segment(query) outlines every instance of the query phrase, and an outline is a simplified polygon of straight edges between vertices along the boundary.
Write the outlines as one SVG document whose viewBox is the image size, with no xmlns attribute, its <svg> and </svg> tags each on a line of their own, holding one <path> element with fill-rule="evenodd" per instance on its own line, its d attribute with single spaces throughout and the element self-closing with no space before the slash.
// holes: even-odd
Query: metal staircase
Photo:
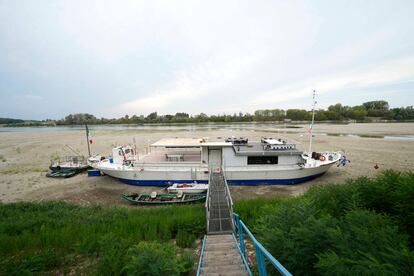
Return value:
<svg viewBox="0 0 414 276">
<path fill-rule="evenodd" d="M 208 198 L 206 206 L 206 211 L 208 214 L 208 223 L 207 234 L 230 234 L 233 232 L 232 215 L 232 202 L 231 198 L 226 181 L 225 177 L 221 171 L 217 172 L 213 172 L 210 174 L 209 189 Z"/>
<path fill-rule="evenodd" d="M 222 169 L 214 171 L 210 171 L 209 178 L 209 187 L 205 206 L 206 210 L 207 229 L 207 233 L 204 237 L 196 276 L 203 275 L 219 276 L 224 275 L 252 275 L 247 259 L 245 243 L 245 237 L 251 241 L 255 248 L 256 262 L 259 275 L 267 275 L 266 266 L 266 262 L 270 263 L 278 270 L 281 275 L 292 276 L 255 238 L 248 228 L 240 219 L 238 215 L 233 213 L 233 204 L 225 175 Z"/>
<path fill-rule="evenodd" d="M 233 205 L 231 197 L 224 174 L 220 169 L 215 171 L 210 171 L 209 182 L 209 187 L 206 204 L 207 234 L 204 238 L 203 245 L 198 268 L 197 275 L 250 275 L 247 271 L 233 234 L 232 205 Z"/>
</svg>

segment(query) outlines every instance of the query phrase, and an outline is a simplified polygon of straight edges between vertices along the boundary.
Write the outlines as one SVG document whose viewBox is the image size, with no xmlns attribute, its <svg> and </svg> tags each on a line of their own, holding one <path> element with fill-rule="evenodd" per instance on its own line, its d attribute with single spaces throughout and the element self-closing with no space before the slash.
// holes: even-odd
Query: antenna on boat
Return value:
<svg viewBox="0 0 414 276">
<path fill-rule="evenodd" d="M 316 95 L 316 91 L 314 89 L 313 91 L 313 95 L 312 112 L 312 119 L 311 124 L 309 129 L 310 137 L 309 145 L 309 149 L 308 153 L 311 154 L 312 146 L 313 127 L 314 122 L 315 108 L 316 103 L 317 103 L 315 99 Z"/>
<path fill-rule="evenodd" d="M 89 129 L 86 123 L 85 125 L 86 137 L 88 149 L 88 154 L 90 158 L 91 154 L 90 151 L 90 147 L 89 142 L 90 144 L 89 135 Z"/>
<path fill-rule="evenodd" d="M 138 156 L 137 151 L 136 140 L 134 136 L 133 138 L 134 148 L 134 152 L 136 156 Z"/>
<path fill-rule="evenodd" d="M 82 154 L 78 151 L 73 149 L 73 148 L 66 144 L 65 146 L 71 150 L 71 151 L 77 155 L 81 156 Z"/>
</svg>

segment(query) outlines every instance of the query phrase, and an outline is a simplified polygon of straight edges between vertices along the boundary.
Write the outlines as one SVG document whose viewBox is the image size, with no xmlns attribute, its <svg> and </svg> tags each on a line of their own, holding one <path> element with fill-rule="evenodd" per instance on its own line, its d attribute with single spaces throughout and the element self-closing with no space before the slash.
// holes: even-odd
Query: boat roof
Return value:
<svg viewBox="0 0 414 276">
<path fill-rule="evenodd" d="M 201 138 L 181 138 L 175 137 L 177 138 L 164 138 L 152 144 L 151 146 L 156 147 L 200 147 L 201 145 L 205 140 Z"/>
<path fill-rule="evenodd" d="M 206 142 L 202 143 L 202 146 L 213 147 L 219 147 L 232 146 L 234 145 L 230 142 L 220 141 L 213 141 L 209 142 Z"/>
<path fill-rule="evenodd" d="M 215 147 L 232 146 L 232 142 L 216 141 L 206 141 L 205 139 L 201 138 L 180 138 L 177 137 L 173 138 L 164 138 L 156 142 L 151 145 L 153 147 L 158 147 L 179 148 L 185 148 L 198 147 L 207 146 L 205 147 L 211 146 Z"/>
</svg>

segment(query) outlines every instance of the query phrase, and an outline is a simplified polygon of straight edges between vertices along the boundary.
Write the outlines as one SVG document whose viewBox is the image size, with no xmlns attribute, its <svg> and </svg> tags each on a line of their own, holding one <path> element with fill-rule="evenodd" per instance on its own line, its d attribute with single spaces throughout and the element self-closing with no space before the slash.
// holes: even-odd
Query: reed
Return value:
<svg viewBox="0 0 414 276">
<path fill-rule="evenodd" d="M 136 208 L 91 206 L 83 207 L 61 202 L 43 202 L 41 203 L 26 203 L 0 204 L 0 255 L 1 259 L 0 274 L 17 274 L 49 271 L 59 266 L 71 266 L 73 255 L 98 260 L 94 269 L 105 274 L 121 274 L 126 261 L 124 257 L 129 249 L 142 241 L 157 241 L 163 243 L 170 243 L 172 239 L 183 239 L 182 233 L 186 234 L 184 243 L 179 243 L 183 246 L 192 245 L 197 237 L 201 236 L 205 229 L 205 218 L 203 206 L 199 205 L 183 206 L 173 206 L 153 208 Z"/>
</svg>

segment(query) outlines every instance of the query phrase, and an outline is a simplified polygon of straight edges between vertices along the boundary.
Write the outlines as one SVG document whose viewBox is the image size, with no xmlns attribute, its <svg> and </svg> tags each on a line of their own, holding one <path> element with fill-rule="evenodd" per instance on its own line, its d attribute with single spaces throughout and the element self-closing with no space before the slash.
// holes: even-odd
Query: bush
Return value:
<svg viewBox="0 0 414 276">
<path fill-rule="evenodd" d="M 126 264 L 124 267 L 123 272 L 127 275 L 179 275 L 182 273 L 186 273 L 190 272 L 188 265 L 188 259 L 184 261 L 183 257 L 177 255 L 177 250 L 172 244 L 164 243 L 160 243 L 155 241 L 149 242 L 143 241 L 128 250 L 126 258 Z"/>
<path fill-rule="evenodd" d="M 319 261 L 315 265 L 321 274 L 330 275 L 334 274 L 351 275 L 411 275 L 414 271 L 414 253 L 409 251 L 407 244 L 407 236 L 399 233 L 397 226 L 393 225 L 392 221 L 386 216 L 365 210 L 360 210 L 347 213 L 342 221 L 334 228 L 328 229 L 326 239 L 332 245 L 322 253 L 318 254 Z"/>
<path fill-rule="evenodd" d="M 193 234 L 186 232 L 188 231 L 183 230 L 179 230 L 176 237 L 176 242 L 178 246 L 183 247 L 192 247 L 196 238 Z"/>
<path fill-rule="evenodd" d="M 414 254 L 412 250 L 414 237 L 414 174 L 391 171 L 386 171 L 373 178 L 361 177 L 342 185 L 326 185 L 312 188 L 302 196 L 265 202 L 259 200 L 245 201 L 241 202 L 240 207 L 236 202 L 235 210 L 240 212 L 241 217 L 253 231 L 258 239 L 291 273 L 301 275 L 331 274 L 352 275 L 381 274 L 414 275 Z M 253 214 L 257 215 L 255 218 L 245 217 Z"/>
<path fill-rule="evenodd" d="M 58 252 L 52 249 L 47 249 L 39 251 L 35 251 L 20 257 L 11 257 L 8 259 L 3 260 L 0 264 L 0 274 L 5 275 L 27 275 L 51 269 L 57 266 L 61 262 L 61 257 Z"/>
</svg>

